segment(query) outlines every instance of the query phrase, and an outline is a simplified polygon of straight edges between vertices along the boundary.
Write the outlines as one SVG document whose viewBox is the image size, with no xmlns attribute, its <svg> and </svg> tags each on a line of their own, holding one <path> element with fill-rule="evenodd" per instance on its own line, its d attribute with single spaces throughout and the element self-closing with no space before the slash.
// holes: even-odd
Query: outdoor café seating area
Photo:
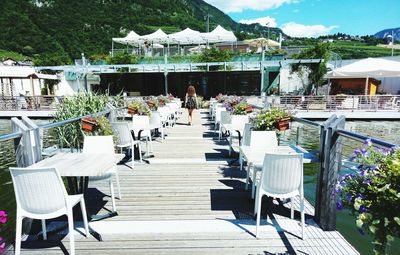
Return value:
<svg viewBox="0 0 400 255">
<path fill-rule="evenodd" d="M 193 126 L 187 124 L 187 114 L 180 100 L 176 100 L 148 116 L 127 114 L 127 110 L 115 110 L 116 121 L 111 122 L 118 139 L 108 136 L 91 136 L 85 137 L 82 153 L 56 153 L 25 169 L 10 169 L 16 189 L 18 219 L 26 217 L 35 219 L 28 234 L 21 233 L 21 220 L 17 225 L 16 254 L 216 254 L 300 253 L 311 254 L 325 254 L 330 252 L 359 254 L 337 231 L 324 232 L 314 221 L 314 207 L 304 198 L 303 181 L 303 165 L 313 161 L 307 151 L 295 146 L 280 144 L 276 131 L 255 131 L 251 120 L 258 110 L 254 109 L 242 115 L 237 115 L 224 104 L 212 99 L 209 109 L 194 110 Z M 79 207 L 72 208 L 79 203 Z"/>
</svg>

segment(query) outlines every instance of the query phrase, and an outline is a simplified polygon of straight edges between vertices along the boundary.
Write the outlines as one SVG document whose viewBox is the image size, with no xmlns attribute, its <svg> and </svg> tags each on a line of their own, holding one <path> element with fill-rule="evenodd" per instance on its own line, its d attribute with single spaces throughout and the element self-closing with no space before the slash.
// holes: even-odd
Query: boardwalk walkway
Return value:
<svg viewBox="0 0 400 255">
<path fill-rule="evenodd" d="M 228 166 L 227 162 L 231 160 L 228 156 L 226 142 L 218 142 L 213 138 L 207 112 L 196 112 L 194 126 L 183 124 L 186 119 L 185 114 L 175 127 L 168 129 L 168 136 L 164 142 L 154 141 L 154 157 L 149 160 L 149 164 L 136 164 L 134 170 L 124 165 L 119 166 L 122 194 L 122 199 L 117 201 L 118 216 L 105 220 L 89 223 L 102 237 L 104 242 L 99 242 L 93 237 L 85 238 L 78 232 L 83 229 L 78 225 L 76 236 L 76 254 L 358 254 L 338 232 L 323 232 L 312 219 L 313 207 L 307 204 L 307 217 L 306 238 L 303 242 L 299 237 L 301 228 L 298 222 L 299 214 L 296 212 L 296 221 L 289 218 L 289 209 L 266 199 L 263 206 L 261 234 L 259 239 L 254 238 L 255 222 L 252 217 L 253 202 L 250 198 L 250 192 L 244 190 L 244 181 L 245 173 Z M 62 254 L 61 249 L 66 253 L 69 248 L 69 239 L 63 230 L 49 236 L 52 241 L 25 242 L 22 254 Z M 92 188 L 87 200 L 88 210 L 92 213 L 102 213 L 111 208 L 110 199 L 99 190 L 109 195 L 106 184 L 95 183 L 98 189 Z M 60 223 L 54 222 L 49 224 L 48 229 L 56 227 Z M 29 240 L 36 240 L 37 236 L 30 236 Z"/>
</svg>

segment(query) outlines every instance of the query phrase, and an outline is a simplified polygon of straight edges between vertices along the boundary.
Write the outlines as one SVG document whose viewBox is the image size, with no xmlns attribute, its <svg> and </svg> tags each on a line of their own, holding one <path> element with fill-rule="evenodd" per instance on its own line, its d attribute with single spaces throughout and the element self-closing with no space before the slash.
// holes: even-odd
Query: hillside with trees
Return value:
<svg viewBox="0 0 400 255">
<path fill-rule="evenodd" d="M 124 37 L 131 29 L 140 34 L 153 33 L 157 28 L 161 28 L 168 33 L 176 32 L 187 27 L 204 32 L 206 28 L 204 18 L 208 14 L 210 14 L 210 30 L 219 24 L 235 32 L 239 38 L 259 37 L 261 32 L 268 29 L 259 25 L 249 25 L 239 24 L 231 19 L 228 15 L 201 0 L 68 0 L 1 0 L 0 9 L 0 49 L 25 55 L 31 58 L 40 58 L 45 59 L 52 58 L 52 62 L 56 61 L 61 63 L 70 62 L 74 59 L 79 58 L 82 52 L 89 56 L 95 54 L 107 54 L 111 47 L 111 37 Z M 280 30 L 276 28 L 270 30 L 271 35 L 277 35 Z M 245 30 L 250 33 L 240 33 Z"/>
</svg>

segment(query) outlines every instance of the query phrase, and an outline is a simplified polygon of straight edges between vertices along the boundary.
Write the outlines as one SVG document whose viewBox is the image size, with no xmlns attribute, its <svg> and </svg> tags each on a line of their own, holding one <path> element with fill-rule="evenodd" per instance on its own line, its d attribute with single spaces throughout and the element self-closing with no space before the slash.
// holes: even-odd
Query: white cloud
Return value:
<svg viewBox="0 0 400 255">
<path fill-rule="evenodd" d="M 268 26 L 271 27 L 276 27 L 277 25 L 276 19 L 268 16 L 266 17 L 261 17 L 256 19 L 248 20 L 240 20 L 239 23 L 247 24 L 251 24 L 258 23 L 262 25 L 263 26 L 267 26 L 267 23 L 269 23 Z"/>
<path fill-rule="evenodd" d="M 299 24 L 294 22 L 291 22 L 284 24 L 281 28 L 284 33 L 292 37 L 316 37 L 329 34 L 333 29 L 338 28 L 338 26 L 331 26 L 327 27 L 323 25 L 309 25 Z"/>
<path fill-rule="evenodd" d="M 237 12 L 241 12 L 246 9 L 256 10 L 260 11 L 277 8 L 284 4 L 288 4 L 297 3 L 300 1 L 298 0 L 204 0 L 208 3 L 214 6 L 227 13 Z"/>
</svg>

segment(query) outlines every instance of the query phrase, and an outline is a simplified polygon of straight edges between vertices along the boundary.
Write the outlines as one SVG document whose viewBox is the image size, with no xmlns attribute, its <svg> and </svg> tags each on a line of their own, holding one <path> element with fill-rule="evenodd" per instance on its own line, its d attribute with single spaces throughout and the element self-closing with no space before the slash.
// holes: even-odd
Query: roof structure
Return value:
<svg viewBox="0 0 400 255">
<path fill-rule="evenodd" d="M 326 78 L 334 79 L 343 78 L 357 78 L 376 77 L 400 77 L 400 62 L 388 60 L 380 58 L 367 58 L 342 67 L 338 68 L 327 73 Z"/>
<path fill-rule="evenodd" d="M 0 66 L 0 78 L 16 78 L 23 79 L 33 77 L 31 78 L 46 79 L 58 79 L 57 75 L 53 75 L 47 74 L 37 73 L 33 67 L 23 66 Z"/>
<path fill-rule="evenodd" d="M 115 42 L 123 44 L 133 44 L 138 43 L 139 38 L 140 40 L 140 35 L 139 35 L 135 32 L 134 31 L 130 31 L 126 37 L 120 38 L 113 38 L 112 40 Z"/>
</svg>

